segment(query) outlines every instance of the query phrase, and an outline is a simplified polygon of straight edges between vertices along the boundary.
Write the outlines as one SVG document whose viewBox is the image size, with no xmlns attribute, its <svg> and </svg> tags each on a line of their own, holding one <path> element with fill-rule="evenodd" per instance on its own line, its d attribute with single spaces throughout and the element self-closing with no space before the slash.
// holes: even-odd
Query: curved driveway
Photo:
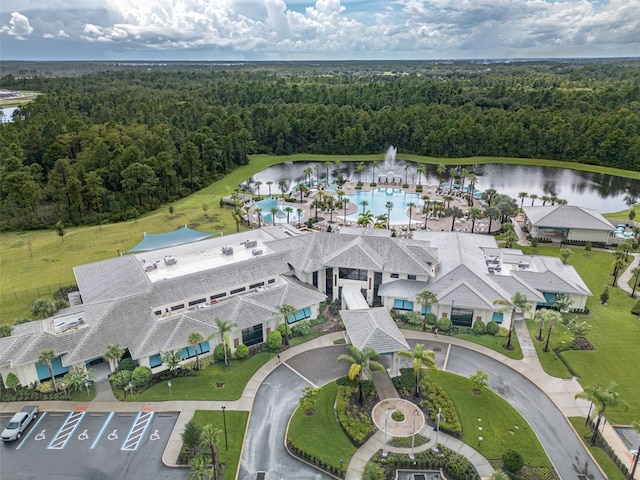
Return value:
<svg viewBox="0 0 640 480">
<path fill-rule="evenodd" d="M 239 477 L 240 480 L 254 480 L 258 471 L 268 472 L 267 478 L 280 479 L 311 479 L 318 480 L 331 478 L 294 459 L 288 455 L 284 447 L 284 437 L 287 423 L 301 395 L 301 389 L 310 384 L 320 386 L 346 373 L 348 366 L 336 362 L 337 355 L 345 351 L 344 345 L 310 350 L 294 356 L 278 367 L 262 383 L 255 398 L 247 433 Z M 447 359 L 446 370 L 468 377 L 481 367 L 489 376 L 488 386 L 520 412 L 539 438 L 562 480 L 577 479 L 580 473 L 592 480 L 606 480 L 562 413 L 543 391 L 530 381 L 509 367 L 496 360 L 469 349 L 452 345 Z M 436 356 L 439 368 L 443 366 L 446 348 L 443 353 Z M 407 341 L 412 345 L 417 341 L 412 339 Z M 447 345 L 439 342 L 439 346 Z"/>
</svg>

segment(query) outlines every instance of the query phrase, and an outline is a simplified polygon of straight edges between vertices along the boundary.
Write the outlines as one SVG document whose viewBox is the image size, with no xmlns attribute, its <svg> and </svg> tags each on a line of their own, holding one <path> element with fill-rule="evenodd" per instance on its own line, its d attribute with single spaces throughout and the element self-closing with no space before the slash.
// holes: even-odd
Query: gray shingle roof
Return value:
<svg viewBox="0 0 640 480">
<path fill-rule="evenodd" d="M 593 210 L 577 206 L 565 205 L 557 205 L 553 206 L 524 206 L 523 210 L 526 216 L 531 223 L 539 227 L 567 228 L 612 231 L 614 228 L 612 224 L 599 213 Z"/>
<path fill-rule="evenodd" d="M 74 272 L 78 286 L 82 296 L 83 304 L 115 299 L 126 296 L 139 294 L 149 290 L 151 282 L 134 256 L 122 256 L 85 265 L 73 267 Z"/>
<path fill-rule="evenodd" d="M 416 295 L 428 288 L 428 282 L 408 280 L 403 279 L 389 282 L 381 285 L 378 290 L 378 295 L 388 297 L 393 297 L 401 299 L 408 299 L 415 300 Z"/>
<path fill-rule="evenodd" d="M 394 352 L 404 350 L 409 350 L 409 346 L 387 310 L 383 307 L 360 310 L 341 310 L 340 314 L 350 339 L 354 346 L 360 349 L 367 347 L 372 347 L 378 354 Z"/>
</svg>

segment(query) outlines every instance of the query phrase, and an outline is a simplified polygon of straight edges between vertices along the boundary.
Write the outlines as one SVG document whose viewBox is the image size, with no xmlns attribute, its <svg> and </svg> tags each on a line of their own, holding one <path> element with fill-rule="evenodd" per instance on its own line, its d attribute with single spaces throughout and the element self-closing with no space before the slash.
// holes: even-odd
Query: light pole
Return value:
<svg viewBox="0 0 640 480">
<path fill-rule="evenodd" d="M 222 409 L 223 417 L 223 421 L 225 440 L 225 449 L 228 450 L 228 439 L 227 435 L 226 418 L 225 412 L 226 410 L 226 406 L 222 406 L 221 409 Z"/>
<path fill-rule="evenodd" d="M 61 381 L 61 385 L 64 391 L 65 397 L 66 395 L 66 385 L 64 381 Z"/>
<path fill-rule="evenodd" d="M 90 395 L 89 390 L 89 383 L 86 379 L 84 382 L 85 387 L 86 387 L 88 397 Z"/>
<path fill-rule="evenodd" d="M 339 459 L 340 465 L 340 470 L 342 473 L 343 469 L 343 464 L 344 460 L 341 458 Z"/>
<path fill-rule="evenodd" d="M 441 413 L 441 409 L 440 407 L 437 416 L 436 434 L 435 439 L 435 444 L 434 449 L 437 453 L 439 451 L 438 446 L 438 436 L 441 418 L 444 418 Z"/>
<path fill-rule="evenodd" d="M 385 458 L 388 456 L 387 442 L 387 426 L 388 416 L 389 412 L 388 411 L 385 413 L 384 430 L 384 443 L 383 448 L 382 457 Z"/>
<path fill-rule="evenodd" d="M 172 383 L 170 379 L 167 384 L 169 389 L 170 397 L 172 396 Z"/>
<path fill-rule="evenodd" d="M 133 385 L 131 381 L 129 381 L 128 384 L 130 391 L 131 394 L 133 394 Z"/>
<path fill-rule="evenodd" d="M 411 437 L 411 452 L 409 456 L 410 459 L 413 460 L 415 459 L 414 449 L 415 431 L 416 415 L 417 417 L 418 413 L 416 409 L 414 409 L 413 414 L 412 439 Z"/>
</svg>

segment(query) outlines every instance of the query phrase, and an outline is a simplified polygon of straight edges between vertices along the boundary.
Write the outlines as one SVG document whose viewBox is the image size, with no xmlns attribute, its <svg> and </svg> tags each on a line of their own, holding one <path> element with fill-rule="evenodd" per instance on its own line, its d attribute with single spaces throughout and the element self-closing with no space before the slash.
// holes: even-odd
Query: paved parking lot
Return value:
<svg viewBox="0 0 640 480">
<path fill-rule="evenodd" d="M 161 460 L 164 449 L 178 417 L 178 412 L 157 412 L 150 409 L 131 413 L 74 411 L 70 412 L 42 412 L 18 441 L 0 445 L 0 478 L 25 479 L 70 479 L 97 480 L 118 478 L 153 479 L 188 479 L 189 470 L 164 467 Z M 0 422 L 4 424 L 11 415 L 1 415 Z"/>
</svg>

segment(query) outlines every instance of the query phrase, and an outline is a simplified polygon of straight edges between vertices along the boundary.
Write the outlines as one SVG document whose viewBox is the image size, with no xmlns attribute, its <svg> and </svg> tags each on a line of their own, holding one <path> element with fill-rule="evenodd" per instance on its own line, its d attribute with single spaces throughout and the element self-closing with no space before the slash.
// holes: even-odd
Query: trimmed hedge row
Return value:
<svg viewBox="0 0 640 480">
<path fill-rule="evenodd" d="M 351 400 L 354 395 L 358 396 L 358 389 L 353 387 L 345 386 L 339 386 L 336 397 L 336 412 L 341 426 L 354 445 L 358 447 L 365 443 L 376 431 L 376 429 L 369 414 L 361 409 L 358 405 L 354 404 Z"/>
</svg>

